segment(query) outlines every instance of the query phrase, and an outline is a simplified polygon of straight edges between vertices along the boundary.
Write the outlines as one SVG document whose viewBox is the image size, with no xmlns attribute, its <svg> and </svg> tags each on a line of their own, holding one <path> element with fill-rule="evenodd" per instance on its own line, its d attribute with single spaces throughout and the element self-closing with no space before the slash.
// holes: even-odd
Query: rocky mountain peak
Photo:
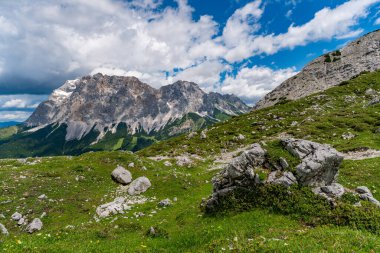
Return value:
<svg viewBox="0 0 380 253">
<path fill-rule="evenodd" d="M 205 117 L 213 117 L 214 110 L 218 110 L 229 115 L 235 115 L 247 112 L 250 108 L 239 99 L 221 95 L 216 98 L 216 93 L 208 94 L 201 90 L 197 84 L 185 81 L 178 81 L 172 84 L 156 89 L 142 82 L 135 77 L 109 76 L 98 73 L 92 76 L 87 76 L 74 80 L 69 80 L 62 86 L 54 91 L 47 101 L 41 103 L 33 114 L 25 123 L 30 127 L 39 127 L 55 123 L 67 125 L 66 140 L 80 139 L 94 129 L 100 132 L 100 139 L 108 131 L 114 131 L 120 123 L 126 123 L 132 134 L 138 131 L 143 131 L 148 133 L 152 131 L 158 131 L 169 122 L 180 118 L 189 113 L 195 113 Z"/>
<path fill-rule="evenodd" d="M 263 108 L 274 105 L 279 102 L 286 100 L 294 100 L 318 92 L 328 89 L 352 78 L 365 71 L 372 71 L 380 69 L 380 29 L 362 37 L 350 43 L 346 46 L 339 50 L 334 51 L 321 56 L 311 62 L 304 67 L 301 72 L 287 80 L 272 91 L 256 104 L 255 109 Z"/>
</svg>

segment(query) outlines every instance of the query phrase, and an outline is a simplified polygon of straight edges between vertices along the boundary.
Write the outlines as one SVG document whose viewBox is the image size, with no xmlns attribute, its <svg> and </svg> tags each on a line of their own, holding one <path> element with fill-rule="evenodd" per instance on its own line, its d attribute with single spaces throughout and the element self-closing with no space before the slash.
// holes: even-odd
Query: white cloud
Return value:
<svg viewBox="0 0 380 253">
<path fill-rule="evenodd" d="M 39 103 L 47 99 L 47 95 L 0 95 L 0 108 L 13 109 L 17 108 L 18 109 L 32 109 L 37 107 Z"/>
<path fill-rule="evenodd" d="M 32 1 L 0 1 L 0 93 L 20 89 L 34 91 L 37 86 L 55 88 L 60 84 L 60 77 L 71 78 L 97 72 L 122 75 L 133 75 L 156 87 L 167 84 L 179 79 L 185 79 L 199 83 L 207 91 L 219 86 L 221 73 L 232 67 L 234 63 L 246 60 L 256 55 L 270 55 L 284 49 L 290 49 L 320 40 L 343 39 L 356 36 L 363 31 L 356 27 L 360 18 L 367 17 L 369 7 L 380 0 L 351 0 L 333 9 L 325 8 L 316 13 L 314 18 L 302 25 L 291 25 L 285 34 L 261 34 L 260 20 L 264 12 L 264 3 L 260 0 L 252 1 L 234 12 L 223 27 L 210 16 L 204 15 L 197 20 L 193 19 L 193 10 L 186 0 L 177 0 L 178 7 L 156 8 L 162 4 L 163 0 L 99 0 L 95 1 L 83 0 L 36 0 Z M 276 70 L 260 67 L 250 69 L 242 69 L 236 78 L 228 76 L 231 83 L 223 82 L 220 90 L 255 99 L 268 91 L 284 77 L 294 73 L 294 69 Z M 0 106 L 30 106 L 17 98 L 0 104 Z M 267 83 L 258 81 L 265 72 L 275 75 Z M 300 2 L 299 0 L 287 0 L 286 3 L 293 6 Z M 35 83 L 29 88 L 23 88 L 24 83 Z M 261 84 L 252 86 L 252 80 Z M 254 74 L 260 75 L 255 80 Z M 177 69 L 184 70 L 177 73 Z"/>
<path fill-rule="evenodd" d="M 172 78 L 174 81 L 181 80 L 191 81 L 200 84 L 203 89 L 207 91 L 212 91 L 215 89 L 214 85 L 219 83 L 220 79 L 220 73 L 224 71 L 227 67 L 223 64 L 217 61 L 208 61 L 187 69 L 181 72 Z"/>
<path fill-rule="evenodd" d="M 375 20 L 375 25 L 380 25 L 380 18 L 377 18 L 376 22 Z"/>
<path fill-rule="evenodd" d="M 25 121 L 29 116 L 30 116 L 31 112 L 19 111 L 0 111 L 0 122 L 14 121 L 21 122 Z"/>
<path fill-rule="evenodd" d="M 244 54 L 242 49 L 231 58 L 227 53 L 227 60 L 234 61 L 239 61 L 244 59 L 246 55 L 273 54 L 282 49 L 292 49 L 297 46 L 303 46 L 315 41 L 334 39 L 344 39 L 356 36 L 362 32 L 361 28 L 356 30 L 354 28 L 358 23 L 359 19 L 367 16 L 369 7 L 376 3 L 380 2 L 380 0 L 352 0 L 336 7 L 335 9 L 325 8 L 317 12 L 312 20 L 300 26 L 291 25 L 286 33 L 275 35 L 276 34 L 264 35 L 250 34 L 246 40 L 240 40 L 240 44 L 230 51 L 236 50 L 240 48 L 244 48 Z M 247 34 L 247 30 L 246 33 L 241 32 L 241 34 Z"/>
<path fill-rule="evenodd" d="M 261 97 L 269 92 L 284 81 L 293 76 L 297 74 L 295 68 L 291 68 L 275 70 L 267 67 L 255 66 L 251 68 L 244 67 L 238 72 L 236 76 L 231 75 L 226 78 L 223 83 L 221 90 L 224 93 L 232 93 L 237 95 L 252 103 L 257 101 Z"/>
</svg>

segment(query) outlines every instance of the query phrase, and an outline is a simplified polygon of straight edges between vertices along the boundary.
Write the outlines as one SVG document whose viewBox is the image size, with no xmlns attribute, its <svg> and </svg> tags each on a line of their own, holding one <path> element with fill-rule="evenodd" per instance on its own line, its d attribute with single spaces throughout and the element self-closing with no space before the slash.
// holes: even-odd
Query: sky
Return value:
<svg viewBox="0 0 380 253">
<path fill-rule="evenodd" d="M 253 104 L 283 81 L 299 72 L 308 62 L 325 53 L 339 48 L 358 37 L 380 28 L 380 0 L 186 0 L 16 0 L 0 0 L 0 121 L 23 121 L 29 116 L 40 102 L 46 100 L 51 92 L 68 80 L 95 73 L 134 76 L 156 88 L 181 80 L 197 82 L 206 92 L 213 91 L 238 95 L 248 104 Z"/>
</svg>

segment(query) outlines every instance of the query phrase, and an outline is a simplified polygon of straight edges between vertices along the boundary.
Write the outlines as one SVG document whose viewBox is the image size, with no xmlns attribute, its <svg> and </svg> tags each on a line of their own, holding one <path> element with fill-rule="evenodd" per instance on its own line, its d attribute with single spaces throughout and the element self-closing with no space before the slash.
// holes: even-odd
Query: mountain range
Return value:
<svg viewBox="0 0 380 253">
<path fill-rule="evenodd" d="M 194 82 L 181 81 L 156 89 L 134 77 L 111 76 L 96 74 L 74 80 L 70 80 L 52 93 L 48 100 L 40 104 L 24 124 L 17 126 L 17 133 L 3 137 L 0 143 L 0 153 L 2 157 L 14 156 L 77 154 L 93 150 L 113 150 L 122 149 L 136 151 L 158 141 L 184 133 L 198 130 L 220 121 L 248 112 L 251 108 L 234 95 L 224 95 L 212 92 L 207 94 Z"/>
</svg>

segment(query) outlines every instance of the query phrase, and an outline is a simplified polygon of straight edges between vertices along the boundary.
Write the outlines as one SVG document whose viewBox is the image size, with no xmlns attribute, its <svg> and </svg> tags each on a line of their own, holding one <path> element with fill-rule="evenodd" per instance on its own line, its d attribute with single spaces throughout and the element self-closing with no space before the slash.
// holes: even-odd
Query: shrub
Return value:
<svg viewBox="0 0 380 253">
<path fill-rule="evenodd" d="M 354 228 L 367 230 L 374 233 L 380 233 L 380 210 L 374 205 L 366 201 L 362 201 L 363 207 L 354 207 L 351 203 L 356 203 L 357 197 L 346 193 L 336 205 L 332 205 L 324 198 L 313 193 L 309 187 L 294 186 L 289 189 L 281 185 L 262 185 L 248 189 L 244 189 L 236 190 L 234 193 L 223 199 L 219 199 L 219 204 L 216 209 L 213 209 L 214 213 L 210 214 L 235 212 L 255 208 L 265 208 L 272 212 L 290 216 L 312 226 L 329 224 L 341 226 L 348 226 Z"/>
</svg>

